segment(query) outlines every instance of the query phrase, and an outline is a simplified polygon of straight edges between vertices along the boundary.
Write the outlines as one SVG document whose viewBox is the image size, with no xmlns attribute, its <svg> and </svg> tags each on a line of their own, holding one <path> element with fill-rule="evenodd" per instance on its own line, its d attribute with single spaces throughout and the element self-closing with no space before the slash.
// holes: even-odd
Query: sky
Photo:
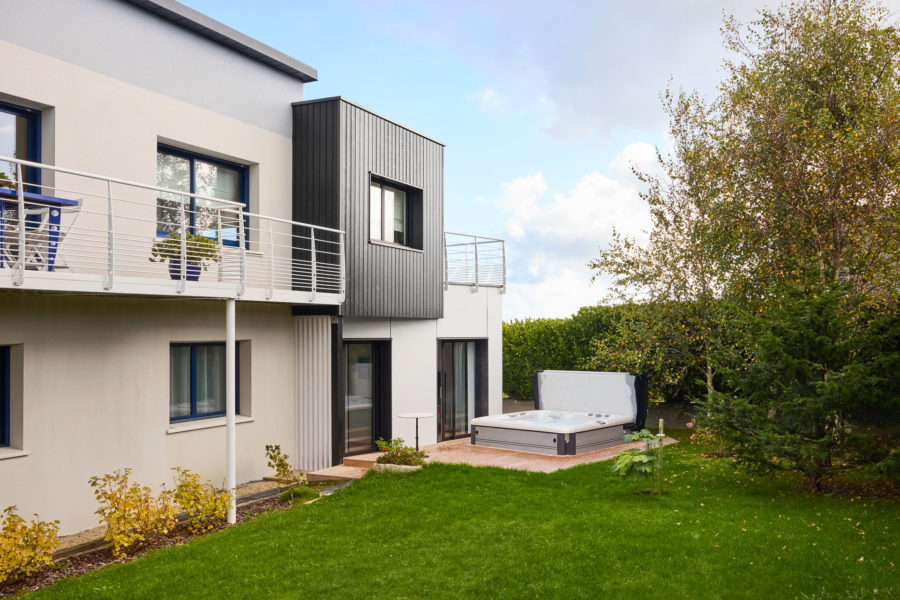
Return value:
<svg viewBox="0 0 900 600">
<path fill-rule="evenodd" d="M 319 81 L 304 86 L 304 99 L 341 95 L 445 144 L 445 230 L 506 239 L 508 288 L 503 300 L 504 320 L 569 316 L 583 306 L 608 301 L 607 280 L 592 281 L 587 263 L 609 242 L 612 228 L 645 240 L 649 217 L 630 167 L 654 168 L 656 148 L 666 148 L 666 123 L 658 95 L 668 87 L 695 90 L 708 97 L 715 94 L 725 56 L 719 31 L 725 14 L 750 22 L 760 8 L 774 4 L 752 0 L 643 0 L 639 2 L 588 0 L 391 0 L 304 2 L 285 0 L 255 0 L 250 11 L 246 0 L 181 0 L 189 6 L 318 69 Z M 889 9 L 900 8 L 900 0 L 891 0 Z"/>
</svg>

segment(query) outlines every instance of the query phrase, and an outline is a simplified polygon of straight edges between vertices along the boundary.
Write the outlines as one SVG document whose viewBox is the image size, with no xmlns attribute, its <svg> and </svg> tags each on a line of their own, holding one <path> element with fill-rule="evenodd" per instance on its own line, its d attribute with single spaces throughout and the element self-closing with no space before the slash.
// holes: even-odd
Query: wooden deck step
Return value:
<svg viewBox="0 0 900 600">
<path fill-rule="evenodd" d="M 345 457 L 343 459 L 343 465 L 357 467 L 372 468 L 376 462 L 377 458 L 382 454 L 379 452 L 375 452 L 373 453 L 363 454 Z"/>
<path fill-rule="evenodd" d="M 342 465 L 332 467 L 316 471 L 307 473 L 307 477 L 309 481 L 360 479 L 369 469 L 369 467 L 365 467 Z"/>
</svg>

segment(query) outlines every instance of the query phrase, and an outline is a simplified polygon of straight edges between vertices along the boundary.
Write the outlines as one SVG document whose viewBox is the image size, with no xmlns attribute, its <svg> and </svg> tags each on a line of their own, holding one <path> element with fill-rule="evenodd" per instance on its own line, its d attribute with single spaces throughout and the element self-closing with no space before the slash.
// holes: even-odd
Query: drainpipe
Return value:
<svg viewBox="0 0 900 600">
<path fill-rule="evenodd" d="M 231 498 L 230 507 L 227 513 L 227 523 L 236 524 L 236 446 L 235 423 L 235 377 L 236 373 L 235 356 L 235 300 L 231 298 L 226 298 L 226 371 L 225 375 L 226 383 L 226 486 Z"/>
</svg>

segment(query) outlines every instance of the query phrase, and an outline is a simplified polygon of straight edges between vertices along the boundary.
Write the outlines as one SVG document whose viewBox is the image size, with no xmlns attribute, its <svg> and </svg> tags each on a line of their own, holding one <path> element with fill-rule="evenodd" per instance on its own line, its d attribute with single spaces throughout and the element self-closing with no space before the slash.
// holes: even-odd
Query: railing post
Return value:
<svg viewBox="0 0 900 600">
<path fill-rule="evenodd" d="M 114 282 L 115 257 L 114 256 L 114 225 L 113 202 L 111 191 L 111 182 L 107 179 L 107 196 L 108 228 L 107 245 L 108 254 L 107 258 L 108 262 L 108 266 L 107 279 L 104 286 L 104 290 L 111 290 Z"/>
<path fill-rule="evenodd" d="M 340 295 L 342 302 L 344 298 L 346 290 L 345 277 L 345 259 L 344 232 L 340 230 L 339 237 L 339 261 L 340 291 Z"/>
<path fill-rule="evenodd" d="M 19 219 L 18 226 L 18 246 L 19 254 L 17 262 L 16 271 L 13 280 L 13 284 L 20 287 L 24 282 L 25 260 L 26 251 L 25 246 L 25 228 L 26 222 L 24 196 L 24 183 L 21 164 L 17 162 L 17 185 L 18 215 Z"/>
<path fill-rule="evenodd" d="M 500 241 L 502 260 L 502 279 L 501 294 L 505 294 L 506 288 L 506 266 L 505 245 L 505 241 Z"/>
<path fill-rule="evenodd" d="M 220 207 L 216 209 L 217 220 L 216 229 L 217 233 L 216 238 L 219 244 L 219 250 L 222 254 L 217 264 L 217 280 L 219 283 L 223 282 L 224 278 L 222 263 L 224 259 L 224 254 L 223 250 L 224 246 L 224 241 L 222 237 L 222 208 Z"/>
<path fill-rule="evenodd" d="M 271 299 L 273 296 L 275 287 L 274 244 L 272 229 L 272 221 L 268 220 L 269 251 L 270 281 L 269 289 L 267 299 Z"/>
<path fill-rule="evenodd" d="M 240 278 L 238 296 L 242 296 L 245 292 L 246 270 L 246 234 L 244 220 L 243 208 L 241 206 L 238 210 L 238 216 L 239 220 L 238 227 L 238 231 L 240 255 Z"/>
<path fill-rule="evenodd" d="M 187 267 L 187 231 L 186 224 L 184 203 L 185 199 L 182 195 L 179 204 L 180 226 L 180 276 L 176 290 L 179 294 L 185 291 Z"/>
<path fill-rule="evenodd" d="M 310 226 L 311 233 L 310 237 L 311 243 L 311 289 L 310 300 L 314 300 L 316 295 L 317 287 L 317 261 L 315 235 L 315 227 Z"/>
<path fill-rule="evenodd" d="M 449 283 L 448 261 L 447 238 L 447 234 L 448 233 L 444 232 L 443 237 L 443 288 L 447 292 Z"/>
<path fill-rule="evenodd" d="M 479 268 L 478 245 L 478 239 L 476 236 L 474 239 L 474 256 L 475 278 L 475 284 L 472 290 L 476 294 L 479 290 Z"/>
</svg>

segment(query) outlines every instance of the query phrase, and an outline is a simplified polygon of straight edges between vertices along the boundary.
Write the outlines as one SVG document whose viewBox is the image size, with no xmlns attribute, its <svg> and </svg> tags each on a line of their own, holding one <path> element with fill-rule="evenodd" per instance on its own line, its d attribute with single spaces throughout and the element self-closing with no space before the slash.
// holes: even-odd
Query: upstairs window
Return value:
<svg viewBox="0 0 900 600">
<path fill-rule="evenodd" d="M 0 102 L 0 155 L 39 163 L 41 159 L 40 148 L 40 111 Z M 0 163 L 0 187 L 9 187 L 17 178 L 17 165 L 13 163 Z M 40 169 L 29 167 L 23 167 L 23 178 L 28 182 L 34 184 L 40 184 Z M 40 192 L 40 188 L 35 185 L 26 187 L 24 191 L 35 192 Z"/>
<path fill-rule="evenodd" d="M 248 179 L 246 166 L 209 157 L 166 146 L 160 144 L 157 155 L 157 186 L 169 189 L 242 204 L 248 209 Z M 184 197 L 177 194 L 160 192 L 157 199 L 157 229 L 160 236 L 179 231 L 180 221 L 180 203 L 184 202 L 185 222 L 190 232 L 214 239 L 218 239 L 218 230 L 222 231 L 223 244 L 237 245 L 239 224 L 232 211 L 221 212 L 221 223 L 215 202 Z"/>
<path fill-rule="evenodd" d="M 404 188 L 373 177 L 370 184 L 369 214 L 370 222 L 370 240 L 418 249 L 422 249 L 422 199 L 421 191 L 413 188 Z"/>
</svg>

